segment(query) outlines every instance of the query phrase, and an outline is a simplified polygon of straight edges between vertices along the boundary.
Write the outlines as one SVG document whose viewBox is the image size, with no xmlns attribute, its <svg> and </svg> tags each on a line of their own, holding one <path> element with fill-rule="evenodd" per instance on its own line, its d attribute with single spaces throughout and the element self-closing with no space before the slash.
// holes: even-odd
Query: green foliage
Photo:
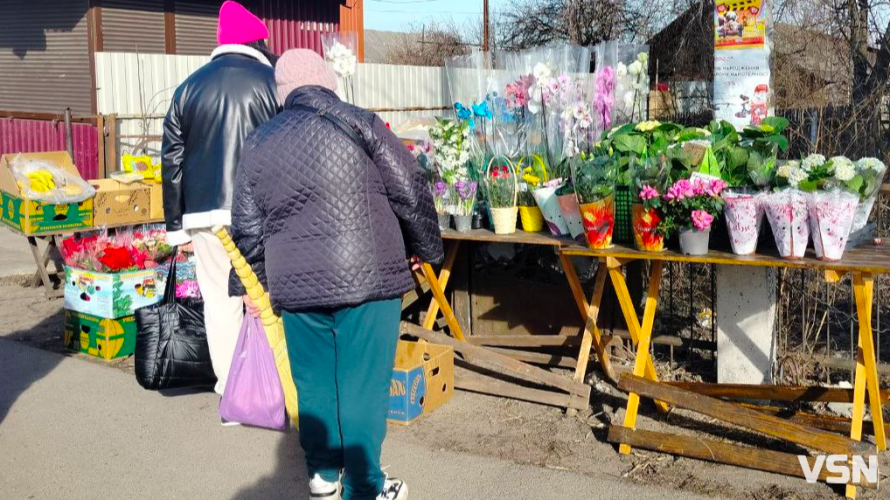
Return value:
<svg viewBox="0 0 890 500">
<path fill-rule="evenodd" d="M 574 173 L 573 184 L 580 203 L 588 203 L 600 200 L 613 193 L 616 182 L 616 166 L 613 158 L 606 156 L 591 156 L 581 155 L 573 159 L 574 164 L 573 169 Z"/>
</svg>

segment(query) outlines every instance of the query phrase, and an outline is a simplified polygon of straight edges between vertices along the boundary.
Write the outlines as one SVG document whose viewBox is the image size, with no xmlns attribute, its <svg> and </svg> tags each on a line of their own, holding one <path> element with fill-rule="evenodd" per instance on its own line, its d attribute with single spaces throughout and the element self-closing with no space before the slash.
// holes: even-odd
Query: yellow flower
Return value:
<svg viewBox="0 0 890 500">
<path fill-rule="evenodd" d="M 775 130 L 773 126 L 764 124 L 765 125 L 761 125 L 763 132 L 767 133 L 771 133 Z"/>
<path fill-rule="evenodd" d="M 533 186 L 537 186 L 541 179 L 537 176 L 530 174 L 526 174 L 523 176 L 523 180 L 528 184 Z"/>
<path fill-rule="evenodd" d="M 637 130 L 643 132 L 648 132 L 653 130 L 661 125 L 660 121 L 654 120 L 646 121 L 639 123 L 636 127 Z"/>
</svg>

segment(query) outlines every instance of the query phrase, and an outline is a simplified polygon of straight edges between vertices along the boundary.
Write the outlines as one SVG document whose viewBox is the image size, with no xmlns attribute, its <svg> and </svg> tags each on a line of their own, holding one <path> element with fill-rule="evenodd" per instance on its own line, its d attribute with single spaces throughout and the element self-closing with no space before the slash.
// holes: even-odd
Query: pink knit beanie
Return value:
<svg viewBox="0 0 890 500">
<path fill-rule="evenodd" d="M 316 52 L 306 49 L 292 49 L 285 52 L 275 65 L 275 75 L 279 99 L 283 103 L 291 92 L 300 87 L 314 85 L 323 87 L 333 91 L 337 90 L 338 82 L 337 77 L 328 63 Z"/>
<path fill-rule="evenodd" d="M 236 44 L 245 44 L 269 38 L 269 32 L 263 21 L 251 13 L 240 4 L 234 1 L 227 1 L 222 4 L 219 12 L 219 16 L 217 37 L 219 45 Z"/>
</svg>

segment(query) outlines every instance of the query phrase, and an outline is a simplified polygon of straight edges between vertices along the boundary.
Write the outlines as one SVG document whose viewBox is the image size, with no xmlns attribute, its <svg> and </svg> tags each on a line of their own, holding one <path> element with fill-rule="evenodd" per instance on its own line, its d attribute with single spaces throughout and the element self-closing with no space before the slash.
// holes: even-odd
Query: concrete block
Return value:
<svg viewBox="0 0 890 500">
<path fill-rule="evenodd" d="M 716 302 L 717 324 L 717 366 L 719 383 L 734 383 L 761 384 L 772 383 L 772 368 L 776 359 L 776 344 L 774 334 L 776 315 L 776 283 L 777 275 L 775 269 L 744 266 L 717 266 L 717 295 Z"/>
</svg>

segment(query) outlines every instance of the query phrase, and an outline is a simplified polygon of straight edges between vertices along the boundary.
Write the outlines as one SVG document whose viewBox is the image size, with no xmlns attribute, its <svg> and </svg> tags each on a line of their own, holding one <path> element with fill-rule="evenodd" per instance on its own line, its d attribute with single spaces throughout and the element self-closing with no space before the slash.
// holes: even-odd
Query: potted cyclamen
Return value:
<svg viewBox="0 0 890 500">
<path fill-rule="evenodd" d="M 726 187 L 726 183 L 720 179 L 693 178 L 679 180 L 671 186 L 663 197 L 665 214 L 665 229 L 675 228 L 679 230 L 681 253 L 698 256 L 707 254 L 709 250 L 710 231 L 714 221 L 719 215 L 723 208 L 722 191 Z"/>
<path fill-rule="evenodd" d="M 517 176 L 513 169 L 513 164 L 506 157 L 496 157 L 491 159 L 486 170 L 485 179 L 493 226 L 495 234 L 511 234 L 516 231 L 517 219 L 517 204 L 518 185 Z"/>
<path fill-rule="evenodd" d="M 454 217 L 455 227 L 458 232 L 466 232 L 471 230 L 476 198 L 477 184 L 475 181 L 466 181 L 462 180 L 455 183 L 453 194 L 455 192 L 457 196 L 457 209 Z"/>
</svg>

